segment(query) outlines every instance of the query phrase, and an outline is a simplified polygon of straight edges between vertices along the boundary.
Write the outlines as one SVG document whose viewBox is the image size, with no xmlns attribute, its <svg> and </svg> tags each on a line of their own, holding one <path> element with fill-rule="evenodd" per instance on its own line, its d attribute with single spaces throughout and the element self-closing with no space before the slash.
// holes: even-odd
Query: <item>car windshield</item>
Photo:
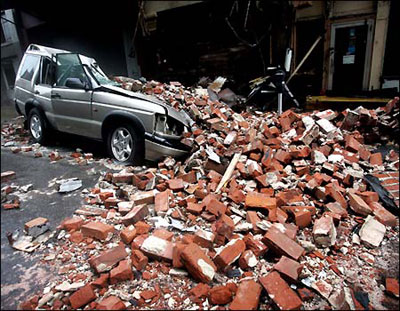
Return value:
<svg viewBox="0 0 400 311">
<path fill-rule="evenodd" d="M 98 82 L 102 85 L 114 85 L 118 86 L 120 84 L 115 81 L 109 79 L 106 75 L 101 69 L 98 65 L 97 63 L 92 63 L 89 68 L 92 74 Z"/>
</svg>

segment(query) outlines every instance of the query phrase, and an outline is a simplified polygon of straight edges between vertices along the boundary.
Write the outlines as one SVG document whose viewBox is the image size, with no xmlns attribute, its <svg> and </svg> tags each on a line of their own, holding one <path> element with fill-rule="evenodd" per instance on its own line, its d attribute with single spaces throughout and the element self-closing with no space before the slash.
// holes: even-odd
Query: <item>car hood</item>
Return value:
<svg viewBox="0 0 400 311">
<path fill-rule="evenodd" d="M 161 106 L 166 110 L 167 115 L 173 118 L 187 126 L 190 127 L 194 124 L 194 122 L 185 111 L 178 111 L 172 107 L 161 101 L 153 96 L 147 95 L 137 92 L 129 91 L 116 86 L 108 85 L 101 85 L 101 90 L 108 92 L 116 93 L 122 96 L 141 99 Z"/>
</svg>

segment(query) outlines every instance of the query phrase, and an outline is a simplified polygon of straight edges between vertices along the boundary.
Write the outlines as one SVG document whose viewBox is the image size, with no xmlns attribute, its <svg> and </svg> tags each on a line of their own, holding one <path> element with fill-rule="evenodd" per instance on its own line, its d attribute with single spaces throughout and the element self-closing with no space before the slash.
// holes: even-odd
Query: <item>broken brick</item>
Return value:
<svg viewBox="0 0 400 311">
<path fill-rule="evenodd" d="M 280 255 L 285 255 L 294 259 L 294 260 L 298 260 L 303 254 L 304 250 L 301 246 L 291 239 L 286 235 L 277 229 L 272 226 L 267 232 L 263 238 L 263 241 L 271 250 Z"/>
<path fill-rule="evenodd" d="M 214 277 L 215 273 L 217 269 L 213 262 L 201 249 L 198 245 L 194 243 L 189 243 L 181 253 L 181 259 L 184 265 L 190 274 L 197 280 L 204 283 L 209 283 Z"/>
<path fill-rule="evenodd" d="M 82 226 L 81 229 L 82 234 L 86 237 L 92 237 L 101 240 L 105 240 L 111 235 L 112 235 L 115 230 L 113 226 L 105 224 L 101 222 L 90 222 Z"/>
<path fill-rule="evenodd" d="M 296 310 L 300 309 L 302 305 L 302 301 L 298 296 L 281 277 L 278 272 L 274 271 L 268 274 L 267 276 L 261 277 L 258 279 L 267 292 L 269 296 L 274 302 L 280 310 Z"/>
<path fill-rule="evenodd" d="M 240 283 L 235 296 L 232 302 L 229 306 L 229 310 L 256 310 L 258 307 L 262 287 L 256 282 L 252 280 L 247 280 Z"/>
</svg>

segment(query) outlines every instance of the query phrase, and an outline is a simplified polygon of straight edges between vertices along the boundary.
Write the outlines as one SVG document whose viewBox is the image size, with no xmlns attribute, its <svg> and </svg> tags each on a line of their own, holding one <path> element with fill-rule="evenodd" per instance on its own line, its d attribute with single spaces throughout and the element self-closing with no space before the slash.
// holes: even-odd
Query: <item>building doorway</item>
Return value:
<svg viewBox="0 0 400 311">
<path fill-rule="evenodd" d="M 364 20 L 348 23 L 343 23 L 333 24 L 331 30 L 330 63 L 330 67 L 328 85 L 328 89 L 337 95 L 348 96 L 368 89 L 368 84 L 370 69 L 372 38 L 373 20 Z"/>
</svg>

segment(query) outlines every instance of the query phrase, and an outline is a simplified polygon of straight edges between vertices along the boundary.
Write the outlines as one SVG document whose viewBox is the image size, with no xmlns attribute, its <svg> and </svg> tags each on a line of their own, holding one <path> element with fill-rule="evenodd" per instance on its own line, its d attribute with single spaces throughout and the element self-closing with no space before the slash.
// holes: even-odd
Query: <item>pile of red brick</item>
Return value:
<svg viewBox="0 0 400 311">
<path fill-rule="evenodd" d="M 126 167 L 122 172 L 107 172 L 86 198 L 87 204 L 76 211 L 77 215 L 64 221 L 59 228 L 59 243 L 49 250 L 57 258 L 49 263 L 59 267 L 59 282 L 52 285 L 51 289 L 23 303 L 23 308 L 74 308 L 118 310 L 127 308 L 176 309 L 201 309 L 222 306 L 232 310 L 276 307 L 283 310 L 332 308 L 337 309 L 380 308 L 395 294 L 397 281 L 382 275 L 382 266 L 376 266 L 382 254 L 388 255 L 388 246 L 398 242 L 398 218 L 385 209 L 377 193 L 371 191 L 363 178 L 364 174 L 386 172 L 398 180 L 399 154 L 392 150 L 384 157 L 374 150 L 376 146 L 366 145 L 367 125 L 372 133 L 386 109 L 369 110 L 360 108 L 339 113 L 330 110 L 298 114 L 290 109 L 279 116 L 275 113 L 245 112 L 237 113 L 221 102 L 212 102 L 204 92 L 186 89 L 178 83 L 162 84 L 153 81 L 139 87 L 149 94 L 156 94 L 176 108 L 187 110 L 197 124 L 181 141 L 194 149 L 183 163 L 169 157 L 158 164 L 157 168 Z M 361 298 L 369 294 L 369 306 Z"/>
</svg>

